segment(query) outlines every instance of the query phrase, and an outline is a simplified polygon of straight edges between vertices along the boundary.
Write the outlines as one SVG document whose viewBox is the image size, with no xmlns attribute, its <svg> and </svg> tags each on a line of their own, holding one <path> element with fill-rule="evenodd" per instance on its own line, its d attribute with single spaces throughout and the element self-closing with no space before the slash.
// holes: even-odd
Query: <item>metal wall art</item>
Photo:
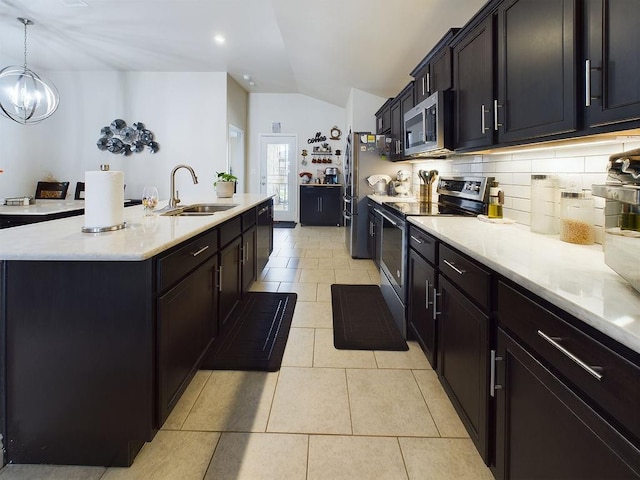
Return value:
<svg viewBox="0 0 640 480">
<path fill-rule="evenodd" d="M 156 153 L 159 149 L 159 144 L 154 140 L 154 136 L 152 132 L 146 128 L 142 122 L 136 122 L 131 126 L 127 126 L 125 121 L 121 119 L 116 119 L 108 126 L 101 128 L 101 136 L 96 143 L 99 150 L 105 150 L 115 154 L 130 155 L 133 153 L 141 153 L 146 146 L 151 153 Z"/>
</svg>

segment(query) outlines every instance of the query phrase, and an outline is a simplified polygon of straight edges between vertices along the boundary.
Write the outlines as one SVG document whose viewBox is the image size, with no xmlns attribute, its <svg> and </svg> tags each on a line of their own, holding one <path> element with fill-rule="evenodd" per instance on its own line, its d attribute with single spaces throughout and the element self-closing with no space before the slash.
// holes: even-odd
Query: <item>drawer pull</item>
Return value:
<svg viewBox="0 0 640 480">
<path fill-rule="evenodd" d="M 424 242 L 422 241 L 418 238 L 412 235 L 409 237 L 416 242 L 416 243 L 421 244 Z"/>
<path fill-rule="evenodd" d="M 205 251 L 209 248 L 209 245 L 206 245 L 194 252 L 191 252 L 192 257 L 195 257 L 199 255 Z"/>
<path fill-rule="evenodd" d="M 550 344 L 561 352 L 571 360 L 583 369 L 588 373 L 599 381 L 602 381 L 603 375 L 597 372 L 595 369 L 600 369 L 600 367 L 596 367 L 590 366 L 581 360 L 565 348 L 555 339 L 547 335 L 543 332 L 537 329 L 537 334 Z"/>
<path fill-rule="evenodd" d="M 461 275 L 465 274 L 465 270 L 462 270 L 456 267 L 453 262 L 448 261 L 445 259 L 443 259 L 443 262 L 457 273 Z"/>
</svg>

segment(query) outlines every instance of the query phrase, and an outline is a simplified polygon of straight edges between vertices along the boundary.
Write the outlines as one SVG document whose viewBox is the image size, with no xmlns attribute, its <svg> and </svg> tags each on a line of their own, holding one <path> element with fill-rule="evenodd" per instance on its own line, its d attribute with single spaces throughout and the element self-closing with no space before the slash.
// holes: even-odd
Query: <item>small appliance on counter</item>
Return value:
<svg viewBox="0 0 640 480">
<path fill-rule="evenodd" d="M 607 215 L 605 222 L 604 251 L 606 264 L 629 283 L 636 290 L 640 292 L 640 149 L 636 149 L 609 156 L 607 184 L 601 185 L 592 185 L 592 193 L 596 196 L 607 198 L 606 212 L 616 211 L 616 215 Z"/>
<path fill-rule="evenodd" d="M 388 175 L 379 175 L 375 174 L 377 175 L 372 175 L 367 178 L 367 182 L 369 186 L 373 189 L 374 194 L 382 195 L 386 195 L 388 186 L 391 181 L 391 177 Z"/>
<path fill-rule="evenodd" d="M 406 197 L 410 196 L 411 188 L 411 180 L 412 172 L 407 170 L 399 170 L 396 175 L 396 180 L 392 182 L 394 194 L 397 196 Z"/>
<path fill-rule="evenodd" d="M 325 183 L 328 184 L 338 184 L 339 169 L 336 167 L 327 167 L 325 170 Z"/>
</svg>

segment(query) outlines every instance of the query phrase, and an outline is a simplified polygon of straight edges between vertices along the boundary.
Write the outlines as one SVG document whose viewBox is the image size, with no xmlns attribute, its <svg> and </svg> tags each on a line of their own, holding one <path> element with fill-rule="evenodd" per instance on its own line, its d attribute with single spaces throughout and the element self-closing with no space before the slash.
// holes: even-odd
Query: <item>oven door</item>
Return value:
<svg viewBox="0 0 640 480">
<path fill-rule="evenodd" d="M 406 339 L 406 302 L 405 293 L 406 237 L 406 225 L 403 219 L 380 209 L 375 210 L 381 215 L 383 222 L 381 236 L 381 257 L 380 261 L 381 277 L 380 284 L 381 292 L 390 311 L 402 335 Z"/>
</svg>

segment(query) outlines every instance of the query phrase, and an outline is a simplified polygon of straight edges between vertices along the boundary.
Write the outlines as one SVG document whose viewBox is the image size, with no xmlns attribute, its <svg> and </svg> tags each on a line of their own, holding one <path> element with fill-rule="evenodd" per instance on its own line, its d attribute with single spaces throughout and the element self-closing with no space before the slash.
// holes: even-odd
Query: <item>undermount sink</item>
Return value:
<svg viewBox="0 0 640 480">
<path fill-rule="evenodd" d="M 233 204 L 195 204 L 192 205 L 181 207 L 163 213 L 164 216 L 209 216 L 219 212 L 228 210 L 237 206 Z"/>
</svg>

